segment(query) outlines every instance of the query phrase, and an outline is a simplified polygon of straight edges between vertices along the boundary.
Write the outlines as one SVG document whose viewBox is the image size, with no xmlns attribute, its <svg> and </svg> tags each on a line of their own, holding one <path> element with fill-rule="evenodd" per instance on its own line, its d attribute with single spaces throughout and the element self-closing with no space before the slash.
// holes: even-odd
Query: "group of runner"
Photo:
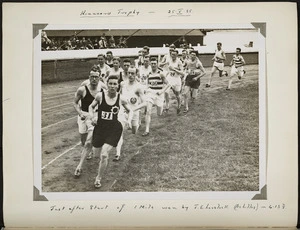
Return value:
<svg viewBox="0 0 300 230">
<path fill-rule="evenodd" d="M 136 134 L 141 124 L 142 110 L 145 114 L 145 130 L 141 136 L 148 136 L 150 133 L 150 128 L 152 109 L 156 106 L 158 116 L 163 115 L 163 112 L 168 113 L 170 108 L 170 96 L 171 90 L 174 94 L 177 102 L 176 111 L 178 115 L 182 113 L 186 114 L 189 110 L 189 97 L 192 101 L 196 100 L 200 84 L 200 79 L 205 76 L 206 72 L 201 62 L 197 56 L 198 52 L 192 49 L 182 50 L 181 57 L 179 57 L 179 53 L 175 46 L 171 45 L 169 48 L 169 53 L 162 57 L 150 57 L 149 52 L 149 47 L 145 46 L 139 53 L 138 58 L 132 63 L 130 59 L 124 59 L 122 69 L 120 58 L 114 57 L 111 51 L 97 56 L 98 64 L 92 67 L 89 74 L 89 79 L 85 80 L 78 89 L 75 95 L 74 102 L 74 107 L 78 114 L 78 120 L 77 120 L 83 148 L 81 155 L 80 161 L 74 173 L 77 178 L 81 175 L 84 161 L 91 158 L 93 154 L 100 154 L 100 160 L 98 172 L 94 185 L 97 188 L 101 187 L 101 180 L 108 163 L 109 152 L 115 147 L 116 149 L 116 154 L 113 160 L 118 162 L 121 157 L 121 149 L 123 142 L 123 132 L 127 127 L 132 130 L 132 134 Z M 220 77 L 228 75 L 224 68 L 224 63 L 226 56 L 222 48 L 222 44 L 218 42 L 216 51 L 213 58 L 214 64 L 206 87 L 210 87 L 213 74 L 218 71 Z M 232 80 L 236 75 L 240 79 L 245 72 L 243 68 L 245 61 L 240 53 L 242 49 L 238 48 L 230 64 L 231 66 L 231 72 L 227 90 L 230 90 Z"/>
</svg>

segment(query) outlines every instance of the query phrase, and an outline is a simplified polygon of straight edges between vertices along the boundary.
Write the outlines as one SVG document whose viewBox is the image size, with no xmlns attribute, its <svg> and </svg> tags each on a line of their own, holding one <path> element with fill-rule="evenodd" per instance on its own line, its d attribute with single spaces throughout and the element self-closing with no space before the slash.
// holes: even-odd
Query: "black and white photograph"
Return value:
<svg viewBox="0 0 300 230">
<path fill-rule="evenodd" d="M 198 197 L 203 192 L 212 192 L 212 197 L 223 195 L 229 199 L 231 192 L 241 192 L 241 198 L 251 199 L 266 186 L 265 175 L 266 166 L 265 162 L 264 123 L 265 92 L 263 67 L 264 37 L 258 26 L 250 23 L 246 25 L 206 25 L 189 28 L 150 28 L 120 29 L 86 28 L 57 29 L 50 25 L 40 29 L 36 38 L 35 51 L 38 62 L 36 88 L 40 87 L 40 124 L 41 146 L 35 154 L 35 166 L 40 175 L 40 192 L 50 195 L 51 193 L 118 192 L 142 192 L 151 193 L 156 196 L 155 192 L 166 193 L 168 197 L 174 192 L 179 193 L 191 192 Z"/>
<path fill-rule="evenodd" d="M 101 2 L 77 3 L 3 3 L 3 187 L 3 220 L 7 228 L 154 228 L 258 228 L 267 227 L 288 228 L 297 225 L 298 172 L 297 99 L 297 27 L 297 12 L 295 3 L 232 2 L 116 3 Z"/>
</svg>

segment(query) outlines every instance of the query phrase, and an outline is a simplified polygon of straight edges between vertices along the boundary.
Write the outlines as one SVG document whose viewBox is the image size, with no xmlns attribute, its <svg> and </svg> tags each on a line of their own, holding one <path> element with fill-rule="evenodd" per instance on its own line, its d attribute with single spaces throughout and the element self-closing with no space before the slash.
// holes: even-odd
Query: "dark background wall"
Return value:
<svg viewBox="0 0 300 230">
<path fill-rule="evenodd" d="M 42 84 L 49 83 L 64 81 L 69 81 L 79 79 L 87 79 L 90 69 L 93 64 L 97 64 L 96 58 L 91 59 L 76 59 L 70 60 L 48 61 L 42 61 Z M 247 64 L 259 64 L 258 56 L 258 52 L 253 53 L 244 53 L 242 54 Z M 214 54 L 200 54 L 199 57 L 204 67 L 211 67 L 213 62 L 211 60 Z M 224 66 L 228 66 L 232 58 L 233 53 L 226 53 L 227 59 Z M 137 57 L 128 57 L 132 62 Z M 126 58 L 125 56 L 120 59 Z"/>
</svg>

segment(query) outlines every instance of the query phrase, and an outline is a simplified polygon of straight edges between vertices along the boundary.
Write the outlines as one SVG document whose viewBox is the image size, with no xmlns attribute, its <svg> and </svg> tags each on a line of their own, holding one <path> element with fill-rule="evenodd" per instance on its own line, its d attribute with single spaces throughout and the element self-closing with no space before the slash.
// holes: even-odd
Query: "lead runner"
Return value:
<svg viewBox="0 0 300 230">
<path fill-rule="evenodd" d="M 99 166 L 98 173 L 95 180 L 94 185 L 97 189 L 101 187 L 101 180 L 108 164 L 109 153 L 113 147 L 117 147 L 119 141 L 123 131 L 123 127 L 118 119 L 118 113 L 122 104 L 127 111 L 132 112 L 128 107 L 126 101 L 120 99 L 120 95 L 117 91 L 119 86 L 118 80 L 119 80 L 118 76 L 112 75 L 108 77 L 107 82 L 108 90 L 97 94 L 94 100 L 89 107 L 89 111 L 90 117 L 94 117 L 94 109 L 98 104 L 98 117 L 96 122 L 94 118 L 92 123 L 96 125 L 93 132 L 92 144 L 94 148 L 94 154 L 100 154 L 100 161 Z"/>
</svg>

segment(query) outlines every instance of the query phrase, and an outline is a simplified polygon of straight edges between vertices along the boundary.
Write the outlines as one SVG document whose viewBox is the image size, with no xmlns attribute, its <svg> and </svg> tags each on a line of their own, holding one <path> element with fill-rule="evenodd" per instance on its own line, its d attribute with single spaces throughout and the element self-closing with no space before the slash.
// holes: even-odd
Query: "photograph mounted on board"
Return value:
<svg viewBox="0 0 300 230">
<path fill-rule="evenodd" d="M 143 28 L 113 29 L 96 26 L 86 29 L 82 26 L 67 26 L 57 29 L 55 25 L 34 25 L 34 148 L 34 200 L 111 199 L 119 198 L 150 199 L 267 199 L 266 188 L 266 118 L 265 23 L 250 23 L 245 25 L 235 24 L 226 25 L 200 24 L 179 28 L 167 25 Z"/>
</svg>

